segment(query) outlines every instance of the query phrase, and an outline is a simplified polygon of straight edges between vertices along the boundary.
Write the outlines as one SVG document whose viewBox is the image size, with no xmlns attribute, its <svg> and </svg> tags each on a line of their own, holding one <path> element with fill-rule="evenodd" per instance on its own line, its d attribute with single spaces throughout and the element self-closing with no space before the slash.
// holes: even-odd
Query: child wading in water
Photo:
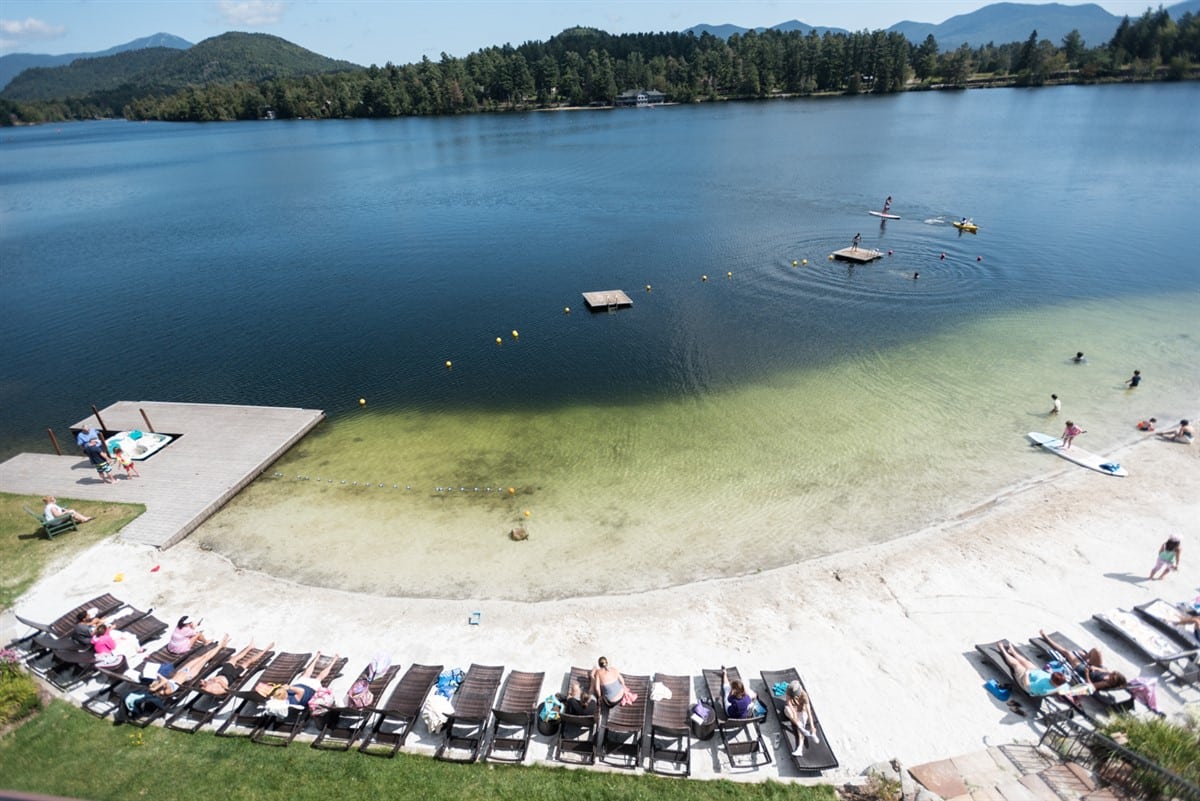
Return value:
<svg viewBox="0 0 1200 801">
<path fill-rule="evenodd" d="M 1178 571 L 1181 558 L 1181 546 L 1179 538 L 1172 534 L 1160 547 L 1156 562 L 1149 576 L 1150 581 L 1164 578 L 1167 573 L 1173 570 Z"/>
<path fill-rule="evenodd" d="M 131 458 L 124 452 L 120 446 L 116 446 L 113 451 L 114 456 L 120 465 L 124 468 L 127 478 L 132 477 L 141 477 Z"/>
</svg>

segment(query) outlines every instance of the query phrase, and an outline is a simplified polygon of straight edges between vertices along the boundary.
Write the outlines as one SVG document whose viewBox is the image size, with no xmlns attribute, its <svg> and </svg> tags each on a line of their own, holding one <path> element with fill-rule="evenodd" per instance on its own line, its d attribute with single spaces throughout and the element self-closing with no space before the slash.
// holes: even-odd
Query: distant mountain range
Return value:
<svg viewBox="0 0 1200 801">
<path fill-rule="evenodd" d="M 265 34 L 232 32 L 207 39 L 185 50 L 157 47 L 129 50 L 102 57 L 78 59 L 65 66 L 27 69 L 15 77 L 0 93 L 0 97 L 14 101 L 35 101 L 87 96 L 96 93 L 117 93 L 130 96 L 152 93 L 172 93 L 190 85 L 243 81 L 258 82 L 274 78 L 292 77 L 361 69 L 359 65 L 322 56 L 278 37 Z"/>
<path fill-rule="evenodd" d="M 192 43 L 173 35 L 165 33 L 157 33 L 98 52 L 64 54 L 58 55 L 16 53 L 0 56 L 0 90 L 7 86 L 16 75 L 28 68 L 65 66 L 80 58 L 95 58 L 113 55 L 124 52 L 149 48 L 166 48 L 185 50 L 192 47 Z"/>
<path fill-rule="evenodd" d="M 988 5 L 973 12 L 953 17 L 939 24 L 902 21 L 888 28 L 888 32 L 900 32 L 911 42 L 919 44 L 932 34 L 942 50 L 954 49 L 965 43 L 975 48 L 989 43 L 1002 44 L 1026 40 L 1035 29 L 1040 39 L 1058 43 L 1073 30 L 1079 31 L 1087 46 L 1094 47 L 1110 41 L 1124 17 L 1112 14 L 1094 3 L 1071 6 L 1056 3 L 1036 4 L 1000 2 Z M 701 24 L 686 30 L 698 36 L 706 33 L 726 39 L 734 33 L 741 35 L 752 29 L 729 24 L 717 25 Z M 811 26 L 796 19 L 770 27 L 780 31 L 799 30 L 806 35 L 814 29 L 820 37 L 826 32 L 847 33 L 844 29 Z M 1166 8 L 1174 20 L 1186 13 L 1200 14 L 1200 0 L 1186 0 Z M 768 29 L 759 27 L 752 30 L 760 32 Z"/>
</svg>

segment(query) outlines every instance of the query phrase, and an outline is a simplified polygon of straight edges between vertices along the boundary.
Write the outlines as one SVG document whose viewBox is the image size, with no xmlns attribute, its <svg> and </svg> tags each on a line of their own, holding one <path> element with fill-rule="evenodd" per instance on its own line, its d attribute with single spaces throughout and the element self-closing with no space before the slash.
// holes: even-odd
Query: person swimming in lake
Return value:
<svg viewBox="0 0 1200 801">
<path fill-rule="evenodd" d="M 1139 421 L 1136 426 L 1138 430 L 1146 432 L 1154 432 L 1157 422 L 1156 418 L 1152 417 L 1147 420 Z"/>
<path fill-rule="evenodd" d="M 1132 377 L 1125 382 L 1131 389 L 1138 387 L 1142 379 L 1140 370 L 1134 369 Z"/>
<path fill-rule="evenodd" d="M 1077 352 L 1073 358 L 1073 362 L 1079 364 L 1085 361 L 1084 353 L 1081 351 Z"/>
<path fill-rule="evenodd" d="M 1056 393 L 1051 395 L 1052 401 L 1052 408 L 1049 412 L 1050 415 L 1056 415 L 1060 413 L 1061 409 L 1061 401 Z"/>
</svg>

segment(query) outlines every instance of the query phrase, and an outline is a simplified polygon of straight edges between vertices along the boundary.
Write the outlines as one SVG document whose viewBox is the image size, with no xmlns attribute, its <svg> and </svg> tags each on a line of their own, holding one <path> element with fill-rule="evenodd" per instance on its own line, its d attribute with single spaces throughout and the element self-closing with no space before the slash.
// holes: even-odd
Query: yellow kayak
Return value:
<svg viewBox="0 0 1200 801">
<path fill-rule="evenodd" d="M 972 233 L 977 233 L 978 229 L 978 225 L 971 221 L 956 221 L 951 224 L 960 231 L 964 231 Z"/>
</svg>

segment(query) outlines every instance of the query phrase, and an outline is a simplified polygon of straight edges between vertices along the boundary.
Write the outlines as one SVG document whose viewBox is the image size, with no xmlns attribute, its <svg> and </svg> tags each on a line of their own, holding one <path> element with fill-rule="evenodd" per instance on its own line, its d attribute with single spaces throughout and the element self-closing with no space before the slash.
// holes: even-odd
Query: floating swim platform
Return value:
<svg viewBox="0 0 1200 801">
<path fill-rule="evenodd" d="M 884 254 L 880 251 L 863 248 L 857 248 L 849 247 L 834 251 L 831 255 L 836 259 L 854 263 L 868 263 L 881 258 Z"/>
<path fill-rule="evenodd" d="M 582 293 L 587 307 L 591 310 L 606 310 L 632 307 L 632 299 L 622 290 L 614 289 L 612 290 L 586 292 Z"/>
</svg>

